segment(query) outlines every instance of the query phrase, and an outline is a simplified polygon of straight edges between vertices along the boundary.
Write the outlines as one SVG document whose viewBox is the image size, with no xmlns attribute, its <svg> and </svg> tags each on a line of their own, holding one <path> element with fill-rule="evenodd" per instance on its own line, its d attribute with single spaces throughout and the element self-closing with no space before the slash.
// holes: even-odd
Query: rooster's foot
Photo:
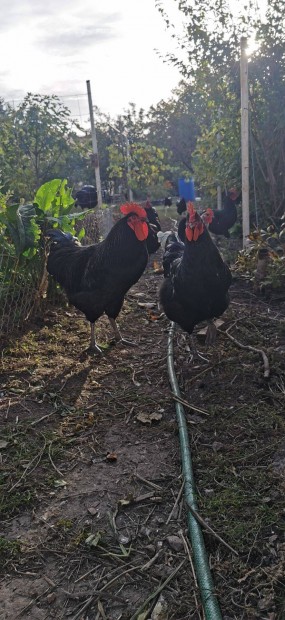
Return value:
<svg viewBox="0 0 285 620">
<path fill-rule="evenodd" d="M 103 353 L 102 349 L 96 344 L 95 345 L 91 345 L 84 351 L 88 354 L 92 355 L 97 354 L 102 355 Z"/>
<path fill-rule="evenodd" d="M 121 340 L 116 340 L 115 344 L 118 345 L 134 347 L 138 346 L 137 345 L 137 343 L 127 340 L 123 338 L 119 339 Z"/>
<path fill-rule="evenodd" d="M 90 345 L 87 349 L 86 352 L 89 354 L 102 354 L 102 352 L 101 348 L 97 345 L 95 337 L 95 323 L 90 323 L 91 329 L 91 338 Z"/>
<path fill-rule="evenodd" d="M 217 334 L 217 329 L 214 323 L 215 322 L 209 322 L 208 325 L 205 343 L 207 345 L 205 346 L 210 346 L 214 345 L 216 340 Z"/>
<path fill-rule="evenodd" d="M 193 363 L 201 361 L 208 363 L 209 361 L 208 359 L 203 356 L 196 350 L 196 352 L 192 354 L 191 355 L 188 359 L 188 363 Z"/>
<path fill-rule="evenodd" d="M 189 358 L 188 363 L 197 362 L 200 360 L 204 362 L 209 362 L 209 360 L 203 356 L 201 354 L 197 349 L 195 340 L 194 336 L 192 336 L 190 337 L 191 341 L 191 355 Z"/>
<path fill-rule="evenodd" d="M 123 338 L 122 337 L 119 329 L 117 325 L 115 320 L 109 317 L 108 316 L 111 325 L 114 332 L 115 340 L 115 344 L 121 344 L 127 346 L 137 346 L 136 343 L 126 340 Z"/>
</svg>

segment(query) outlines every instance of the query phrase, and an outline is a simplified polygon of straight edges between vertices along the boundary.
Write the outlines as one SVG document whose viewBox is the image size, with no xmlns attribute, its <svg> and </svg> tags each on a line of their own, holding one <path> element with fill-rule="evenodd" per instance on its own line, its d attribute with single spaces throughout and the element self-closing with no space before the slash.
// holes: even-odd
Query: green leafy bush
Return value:
<svg viewBox="0 0 285 620">
<path fill-rule="evenodd" d="M 257 230 L 252 232 L 249 236 L 249 245 L 239 253 L 234 266 L 234 271 L 238 274 L 254 282 L 258 281 L 258 285 L 260 289 L 279 289 L 285 286 L 285 224 L 283 215 L 281 226 L 279 228 L 275 226 L 271 225 L 265 230 Z M 262 259 L 265 264 L 260 274 L 257 273 L 258 263 Z"/>
</svg>

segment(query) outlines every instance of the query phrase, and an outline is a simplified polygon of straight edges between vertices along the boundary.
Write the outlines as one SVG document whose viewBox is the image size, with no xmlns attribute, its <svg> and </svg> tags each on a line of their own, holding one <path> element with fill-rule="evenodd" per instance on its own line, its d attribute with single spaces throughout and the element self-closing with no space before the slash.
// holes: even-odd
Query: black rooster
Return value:
<svg viewBox="0 0 285 620">
<path fill-rule="evenodd" d="M 229 190 L 228 194 L 224 194 L 223 199 L 223 209 L 219 210 L 213 210 L 213 217 L 212 221 L 209 225 L 209 231 L 217 235 L 222 235 L 229 239 L 230 235 L 229 230 L 234 225 L 237 219 L 237 210 L 236 206 L 241 202 L 241 193 L 238 193 L 236 189 L 233 188 Z M 185 218 L 182 218 L 179 223 L 178 228 L 178 236 L 184 243 L 185 237 L 185 232 L 186 222 Z M 177 211 L 180 215 L 186 211 L 186 202 L 183 197 L 177 204 Z"/>
<path fill-rule="evenodd" d="M 221 316 L 228 306 L 229 302 L 228 290 L 232 280 L 229 268 L 223 261 L 217 248 L 204 225 L 212 220 L 212 212 L 209 208 L 200 218 L 192 203 L 188 203 L 185 234 L 185 245 L 178 240 L 174 233 L 170 233 L 166 241 L 163 262 L 165 277 L 160 289 L 160 303 L 167 317 L 178 324 L 185 331 L 191 335 L 195 326 L 202 321 L 208 321 L 206 344 L 214 343 L 216 336 L 216 328 L 212 320 Z"/>
<path fill-rule="evenodd" d="M 91 324 L 91 342 L 90 349 L 101 351 L 95 340 L 95 323 L 100 316 L 106 313 L 114 331 L 116 341 L 128 343 L 122 337 L 116 323 L 116 319 L 122 307 L 125 295 L 132 285 L 138 281 L 146 267 L 149 253 L 158 250 L 159 244 L 156 235 L 151 231 L 146 219 L 146 211 L 135 203 L 128 203 L 120 207 L 124 217 L 114 225 L 104 241 L 93 245 L 81 246 L 80 242 L 69 233 L 64 233 L 56 228 L 47 233 L 51 240 L 50 252 L 47 263 L 47 270 L 66 291 L 69 302 L 84 313 L 87 319 Z M 147 249 L 147 241 L 150 236 L 150 250 Z"/>
<path fill-rule="evenodd" d="M 161 230 L 161 226 L 158 214 L 156 210 L 152 205 L 149 198 L 146 201 L 145 205 L 145 209 L 147 214 L 148 221 L 152 228 L 156 233 Z"/>
<path fill-rule="evenodd" d="M 187 206 L 186 201 L 184 198 L 182 198 L 176 203 L 177 213 L 180 215 L 187 210 Z"/>
<path fill-rule="evenodd" d="M 167 196 L 169 197 L 165 197 L 164 202 L 164 206 L 167 207 L 172 206 L 172 200 L 171 196 Z"/>
<path fill-rule="evenodd" d="M 94 208 L 96 207 L 98 203 L 97 192 L 94 186 L 90 185 L 84 185 L 81 189 L 76 192 L 75 197 L 76 203 L 83 209 L 89 209 Z"/>
<path fill-rule="evenodd" d="M 229 229 L 231 229 L 235 223 L 237 219 L 237 210 L 236 206 L 241 202 L 241 194 L 234 188 L 229 190 L 228 194 L 225 195 L 223 203 L 224 207 L 220 210 L 213 210 L 214 217 L 212 221 L 209 225 L 209 231 L 217 235 L 222 235 L 229 239 L 230 236 Z"/>
</svg>

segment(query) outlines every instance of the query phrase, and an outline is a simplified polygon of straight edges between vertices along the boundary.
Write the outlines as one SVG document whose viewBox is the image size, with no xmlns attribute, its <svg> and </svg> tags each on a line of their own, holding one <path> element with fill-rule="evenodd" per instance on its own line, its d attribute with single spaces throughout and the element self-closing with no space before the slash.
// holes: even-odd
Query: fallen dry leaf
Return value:
<svg viewBox="0 0 285 620">
<path fill-rule="evenodd" d="M 143 413 L 139 413 L 136 417 L 137 420 L 144 424 L 150 424 L 153 422 L 157 422 L 161 420 L 163 414 L 154 412 L 150 414 Z"/>
<path fill-rule="evenodd" d="M 155 321 L 160 319 L 163 315 L 161 314 L 157 314 L 152 311 L 153 310 L 148 309 L 147 311 L 148 315 L 148 319 L 152 321 Z"/>
<path fill-rule="evenodd" d="M 91 506 L 87 508 L 88 513 L 92 516 L 96 515 L 98 512 L 98 505 L 96 506 Z"/>
<path fill-rule="evenodd" d="M 120 499 L 118 502 L 118 506 L 126 506 L 134 502 L 134 498 L 132 494 L 129 494 L 127 498 Z"/>
<path fill-rule="evenodd" d="M 117 459 L 117 454 L 114 452 L 110 453 L 109 452 L 106 456 L 106 460 L 111 461 L 116 461 Z"/>
<path fill-rule="evenodd" d="M 156 303 L 152 302 L 138 302 L 138 306 L 142 308 L 151 309 L 155 307 L 156 305 Z"/>
</svg>

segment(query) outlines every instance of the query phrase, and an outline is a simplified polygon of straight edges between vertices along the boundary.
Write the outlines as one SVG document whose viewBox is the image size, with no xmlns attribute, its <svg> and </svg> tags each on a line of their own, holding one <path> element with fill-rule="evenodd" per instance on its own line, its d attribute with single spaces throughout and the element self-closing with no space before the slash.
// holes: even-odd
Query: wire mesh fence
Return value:
<svg viewBox="0 0 285 620">
<path fill-rule="evenodd" d="M 40 285 L 43 273 L 42 263 L 40 259 L 36 265 L 23 264 L 19 260 L 10 250 L 6 248 L 1 250 L 0 259 L 0 334 L 11 334 L 16 329 L 20 328 L 24 321 L 28 319 L 38 301 L 39 297 Z"/>
<path fill-rule="evenodd" d="M 22 261 L 14 255 L 12 245 L 9 249 L 6 243 L 0 250 L 0 336 L 10 335 L 22 328 L 38 309 L 40 304 L 44 304 L 46 299 L 50 302 L 56 299 L 54 286 L 48 287 L 48 275 L 46 271 L 46 258 L 43 254 L 35 259 L 28 261 Z M 105 238 L 113 225 L 114 219 L 114 207 L 87 214 L 83 221 L 78 222 L 79 230 L 83 226 L 85 230 L 85 236 L 82 241 L 83 245 L 92 244 L 101 238 Z"/>
</svg>

